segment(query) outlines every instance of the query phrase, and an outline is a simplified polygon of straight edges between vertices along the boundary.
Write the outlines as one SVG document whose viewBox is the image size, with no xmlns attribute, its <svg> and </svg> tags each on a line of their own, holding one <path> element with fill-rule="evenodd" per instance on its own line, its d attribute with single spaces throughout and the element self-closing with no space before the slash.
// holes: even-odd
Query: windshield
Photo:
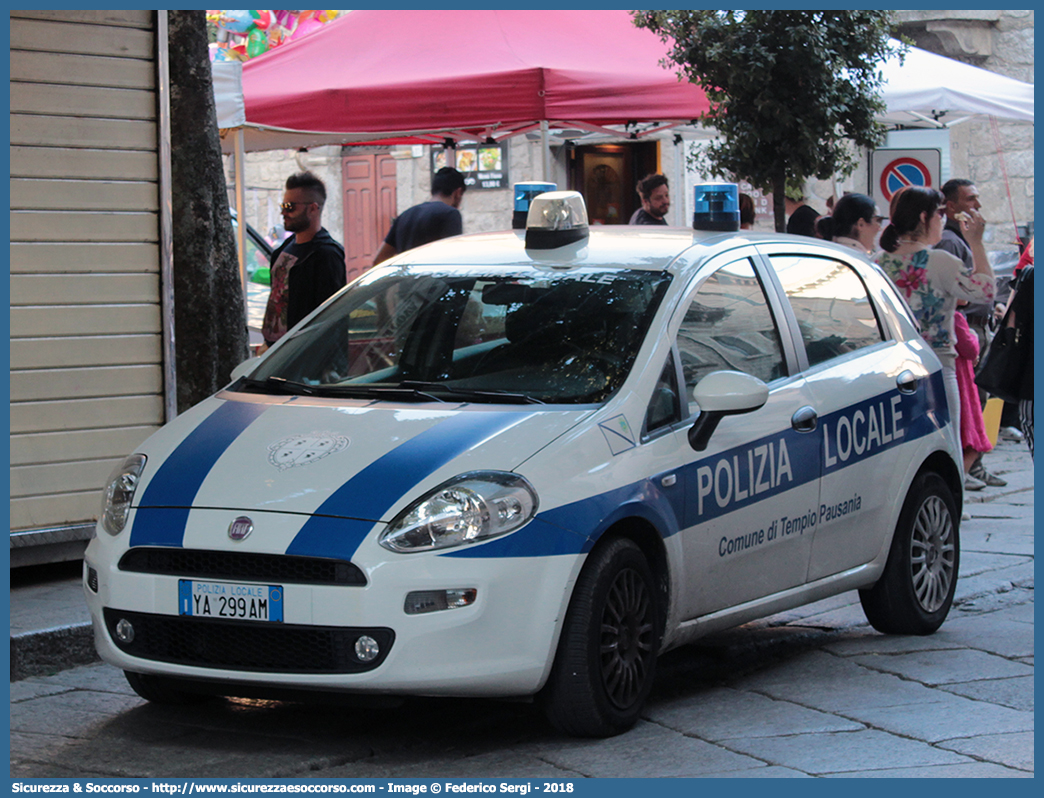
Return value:
<svg viewBox="0 0 1044 798">
<path fill-rule="evenodd" d="M 629 371 L 671 277 L 661 273 L 616 269 L 535 275 L 399 270 L 356 283 L 261 361 L 255 371 L 234 386 L 238 390 L 316 395 L 451 401 L 570 403 L 602 402 L 618 389 Z"/>
</svg>

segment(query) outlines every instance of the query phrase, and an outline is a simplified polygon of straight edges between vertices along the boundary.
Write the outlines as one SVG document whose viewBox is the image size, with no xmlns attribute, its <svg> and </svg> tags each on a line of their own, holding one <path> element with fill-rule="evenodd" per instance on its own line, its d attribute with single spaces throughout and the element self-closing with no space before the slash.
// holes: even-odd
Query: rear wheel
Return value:
<svg viewBox="0 0 1044 798">
<path fill-rule="evenodd" d="M 125 676 L 132 689 L 142 698 L 153 703 L 172 705 L 187 705 L 201 703 L 213 699 L 213 696 L 184 690 L 180 681 L 176 678 L 147 674 L 141 674 L 128 671 L 124 671 Z"/>
<path fill-rule="evenodd" d="M 902 509 L 882 578 L 871 588 L 860 592 L 860 600 L 867 618 L 875 629 L 886 634 L 932 634 L 944 622 L 952 603 L 959 567 L 959 516 L 953 495 L 943 479 L 936 473 L 922 473 L 914 481 Z"/>
<path fill-rule="evenodd" d="M 661 632 L 653 575 L 641 550 L 629 539 L 617 539 L 592 553 L 577 582 L 566 618 L 551 675 L 542 695 L 546 715 L 559 730 L 575 736 L 608 737 L 625 731 L 636 722 L 652 686 Z"/>
</svg>

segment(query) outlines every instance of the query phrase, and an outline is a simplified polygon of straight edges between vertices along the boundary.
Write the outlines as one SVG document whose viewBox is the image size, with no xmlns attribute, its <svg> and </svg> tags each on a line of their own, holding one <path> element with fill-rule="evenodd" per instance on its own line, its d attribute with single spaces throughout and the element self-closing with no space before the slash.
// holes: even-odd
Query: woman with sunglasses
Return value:
<svg viewBox="0 0 1044 798">
<path fill-rule="evenodd" d="M 881 235 L 880 245 L 883 250 L 874 259 L 905 297 L 919 324 L 922 337 L 930 344 L 942 363 L 950 417 L 960 442 L 959 417 L 960 401 L 956 370 L 956 341 L 954 316 L 959 299 L 974 303 L 993 302 L 996 281 L 982 242 L 984 219 L 978 212 L 972 211 L 967 220 L 962 220 L 962 231 L 973 253 L 974 270 L 968 275 L 962 261 L 951 254 L 932 247 L 941 240 L 944 225 L 945 205 L 942 194 L 934 188 L 912 186 L 904 189 L 895 201 L 890 222 Z"/>
<path fill-rule="evenodd" d="M 818 220 L 824 223 L 824 237 L 834 242 L 848 246 L 866 255 L 871 255 L 875 250 L 877 236 L 885 217 L 878 215 L 877 207 L 873 199 L 862 193 L 846 193 L 835 203 L 831 216 Z"/>
</svg>

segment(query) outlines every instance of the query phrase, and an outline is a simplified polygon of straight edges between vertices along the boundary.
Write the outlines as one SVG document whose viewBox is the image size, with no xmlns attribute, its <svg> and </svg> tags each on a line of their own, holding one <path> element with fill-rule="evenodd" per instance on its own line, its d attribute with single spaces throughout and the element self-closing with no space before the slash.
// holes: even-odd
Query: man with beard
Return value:
<svg viewBox="0 0 1044 798">
<path fill-rule="evenodd" d="M 271 290 L 262 327 L 264 342 L 258 350 L 259 355 L 281 338 L 285 333 L 329 297 L 346 284 L 345 249 L 321 226 L 321 216 L 326 197 L 325 185 L 318 177 L 307 171 L 291 175 L 286 182 L 281 211 L 285 229 L 292 234 L 273 253 L 270 260 Z"/>
<path fill-rule="evenodd" d="M 650 174 L 639 181 L 636 188 L 641 202 L 641 207 L 636 210 L 629 220 L 629 225 L 668 225 L 665 218 L 670 206 L 668 179 L 663 174 Z"/>
<path fill-rule="evenodd" d="M 974 269 L 974 259 L 972 250 L 965 238 L 963 225 L 979 215 L 981 204 L 977 188 L 971 179 L 955 178 L 946 182 L 941 189 L 945 202 L 945 222 L 941 239 L 934 248 L 946 251 L 962 260 L 969 275 Z M 963 305 L 957 309 L 965 316 L 970 330 L 977 336 L 980 352 L 985 352 L 992 336 L 987 332 L 993 312 L 993 302 Z M 999 476 L 987 471 L 983 463 L 983 454 L 981 450 L 968 471 L 973 480 L 966 480 L 966 490 L 980 490 L 983 482 L 987 486 L 1002 487 L 1008 483 Z M 1023 437 L 1017 428 L 1017 406 L 1006 402 L 1001 424 L 1008 436 L 1016 436 L 1017 441 Z M 979 389 L 979 407 L 984 407 L 987 398 L 985 392 Z"/>
</svg>

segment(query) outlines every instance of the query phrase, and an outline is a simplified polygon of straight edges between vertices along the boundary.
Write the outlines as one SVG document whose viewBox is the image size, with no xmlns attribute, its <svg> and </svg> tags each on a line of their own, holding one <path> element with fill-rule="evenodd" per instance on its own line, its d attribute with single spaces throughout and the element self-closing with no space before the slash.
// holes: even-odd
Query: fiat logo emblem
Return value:
<svg viewBox="0 0 1044 798">
<path fill-rule="evenodd" d="M 237 541 L 245 539 L 253 530 L 253 524 L 251 519 L 247 517 L 242 516 L 235 519 L 230 525 L 228 529 L 228 536 L 233 540 Z"/>
</svg>

